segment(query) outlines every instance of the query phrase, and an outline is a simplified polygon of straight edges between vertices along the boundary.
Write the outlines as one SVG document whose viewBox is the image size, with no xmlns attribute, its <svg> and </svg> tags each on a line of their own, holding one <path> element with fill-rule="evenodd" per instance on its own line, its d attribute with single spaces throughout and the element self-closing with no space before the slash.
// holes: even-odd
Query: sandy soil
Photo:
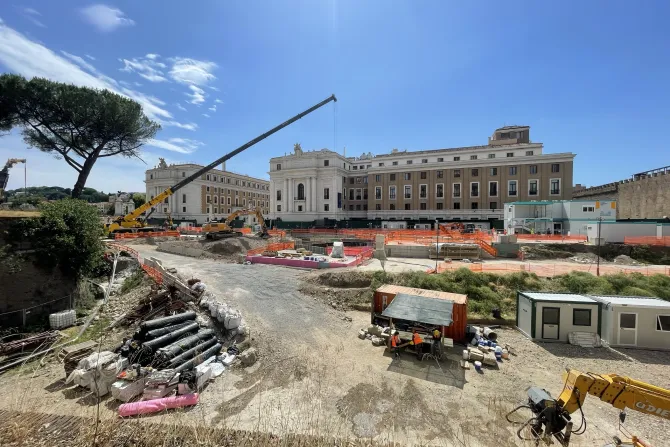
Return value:
<svg viewBox="0 0 670 447">
<path fill-rule="evenodd" d="M 663 387 L 670 388 L 670 353 L 625 350 L 620 353 L 603 349 L 586 349 L 568 345 L 533 343 L 511 328 L 500 330 L 500 340 L 517 348 L 518 355 L 501 364 L 498 370 L 487 369 L 481 374 L 457 366 L 463 346 L 455 348 L 439 365 L 433 361 L 417 362 L 413 356 L 407 355 L 394 362 L 383 347 L 373 347 L 370 342 L 356 338 L 358 330 L 369 323 L 369 314 L 361 312 L 340 312 L 299 292 L 298 283 L 305 272 L 272 266 L 249 266 L 229 264 L 214 260 L 189 258 L 155 252 L 155 247 L 137 247 L 142 255 L 159 257 L 167 267 L 176 267 L 182 275 L 202 278 L 214 292 L 242 310 L 252 329 L 252 335 L 260 350 L 260 361 L 248 369 L 233 368 L 211 383 L 202 394 L 201 403 L 191 410 L 150 417 L 151 421 L 189 424 L 200 423 L 280 433 L 294 432 L 393 441 L 401 445 L 515 446 L 528 444 L 518 440 L 514 428 L 502 419 L 505 412 L 526 400 L 526 388 L 531 385 L 541 386 L 557 397 L 562 388 L 561 374 L 566 367 L 599 373 L 619 373 Z M 62 366 L 50 363 L 41 368 L 33 366 L 0 377 L 0 407 L 68 414 L 95 414 L 95 400 L 78 390 L 62 386 Z M 589 425 L 585 435 L 573 438 L 572 446 L 605 445 L 617 431 L 617 410 L 590 396 L 583 407 Z M 653 445 L 665 445 L 670 422 L 629 411 L 626 425 L 631 432 L 646 439 Z M 101 418 L 115 417 L 116 402 L 106 397 L 100 407 Z"/>
</svg>

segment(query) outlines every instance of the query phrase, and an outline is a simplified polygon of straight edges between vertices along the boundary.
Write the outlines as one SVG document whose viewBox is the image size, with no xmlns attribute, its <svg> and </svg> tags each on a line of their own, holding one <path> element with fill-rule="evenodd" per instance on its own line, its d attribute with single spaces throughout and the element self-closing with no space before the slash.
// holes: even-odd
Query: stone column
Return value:
<svg viewBox="0 0 670 447">
<path fill-rule="evenodd" d="M 308 177 L 306 182 L 305 183 L 305 200 L 304 211 L 307 212 L 311 212 L 312 188 L 311 190 L 311 177 Z"/>
<path fill-rule="evenodd" d="M 288 188 L 289 182 L 288 178 L 283 180 L 284 185 L 283 192 L 283 212 L 286 213 L 288 212 L 288 202 L 289 204 L 288 195 L 289 195 Z"/>
<path fill-rule="evenodd" d="M 318 213 L 319 211 L 318 206 L 318 202 L 319 192 L 317 189 L 316 177 L 310 177 L 311 190 L 313 191 L 313 196 L 311 199 L 311 203 L 312 211 Z"/>
<path fill-rule="evenodd" d="M 336 213 L 339 211 L 337 207 L 337 177 L 333 176 L 331 189 L 332 193 L 331 193 L 329 201 L 330 203 L 330 209 Z"/>
</svg>

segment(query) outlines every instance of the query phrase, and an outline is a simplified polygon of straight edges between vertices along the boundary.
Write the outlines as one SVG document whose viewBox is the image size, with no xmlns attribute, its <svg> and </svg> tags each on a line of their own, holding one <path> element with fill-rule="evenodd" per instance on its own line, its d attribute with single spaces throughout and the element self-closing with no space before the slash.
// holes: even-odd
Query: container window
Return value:
<svg viewBox="0 0 670 447">
<path fill-rule="evenodd" d="M 591 309 L 573 309 L 573 326 L 591 326 Z"/>
<path fill-rule="evenodd" d="M 657 318 L 657 330 L 660 331 L 670 332 L 670 315 L 658 315 Z"/>
</svg>

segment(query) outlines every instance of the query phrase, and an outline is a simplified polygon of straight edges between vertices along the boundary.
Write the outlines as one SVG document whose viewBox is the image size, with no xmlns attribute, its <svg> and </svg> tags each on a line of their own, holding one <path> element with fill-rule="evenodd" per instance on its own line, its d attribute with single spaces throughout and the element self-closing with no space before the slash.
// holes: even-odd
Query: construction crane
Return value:
<svg viewBox="0 0 670 447">
<path fill-rule="evenodd" d="M 240 235 L 241 233 L 235 231 L 230 225 L 237 217 L 244 215 L 255 215 L 261 228 L 258 236 L 264 238 L 269 238 L 270 236 L 268 232 L 266 223 L 259 208 L 254 209 L 244 209 L 238 210 L 230 214 L 226 220 L 222 222 L 214 221 L 209 222 L 203 226 L 203 232 L 207 239 L 218 239 L 228 237 L 232 237 Z"/>
<path fill-rule="evenodd" d="M 0 170 L 0 203 L 3 203 L 5 200 L 4 192 L 7 186 L 9 178 L 9 171 L 15 164 L 20 163 L 26 163 L 26 159 L 21 159 L 13 158 L 8 160 L 2 170 Z"/>
<path fill-rule="evenodd" d="M 171 187 L 165 190 L 152 199 L 125 216 L 121 216 L 105 227 L 107 234 L 122 232 L 153 231 L 156 229 L 147 226 L 146 219 L 141 218 L 142 214 L 166 200 L 178 190 L 187 185 L 215 167 L 247 149 L 287 126 L 316 110 L 332 101 L 338 101 L 334 94 L 317 104 L 248 142 L 229 153 L 197 171 Z"/>
<path fill-rule="evenodd" d="M 541 441 L 550 444 L 553 436 L 563 447 L 569 446 L 571 435 L 582 435 L 586 430 L 586 420 L 583 410 L 583 404 L 587 395 L 592 395 L 620 410 L 620 424 L 625 421 L 625 410 L 629 409 L 670 420 L 670 390 L 665 389 L 626 377 L 614 374 L 604 375 L 593 373 L 583 373 L 577 370 L 567 369 L 563 376 L 564 386 L 559 398 L 554 400 L 547 391 L 538 387 L 529 387 L 528 392 L 528 403 L 516 408 L 506 415 L 508 423 L 523 424 L 516 434 L 520 439 L 535 441 L 536 445 Z M 616 446 L 629 445 L 637 447 L 651 447 L 637 436 L 632 436 L 625 432 L 629 439 L 622 440 L 616 436 L 613 437 Z M 534 416 L 524 422 L 511 421 L 510 416 L 523 408 L 530 409 Z M 581 419 L 579 427 L 573 431 L 573 422 L 570 415 L 578 411 Z M 531 437 L 525 437 L 522 433 L 526 428 L 530 428 Z"/>
</svg>

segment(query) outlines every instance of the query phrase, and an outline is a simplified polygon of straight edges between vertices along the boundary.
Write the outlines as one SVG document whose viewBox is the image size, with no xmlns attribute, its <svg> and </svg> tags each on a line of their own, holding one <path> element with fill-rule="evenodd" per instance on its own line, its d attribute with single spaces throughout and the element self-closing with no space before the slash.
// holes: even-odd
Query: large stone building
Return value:
<svg viewBox="0 0 670 447">
<path fill-rule="evenodd" d="M 593 187 L 586 187 L 577 183 L 574 190 L 574 197 L 579 199 L 600 200 L 613 200 L 618 203 L 617 212 L 617 219 L 660 219 L 670 217 L 670 166 L 665 167 L 635 174 L 628 179 Z"/>
<path fill-rule="evenodd" d="M 174 221 L 189 221 L 201 224 L 213 219 L 223 219 L 233 212 L 241 209 L 260 208 L 264 215 L 268 215 L 270 202 L 269 181 L 227 171 L 224 164 L 221 169 L 213 169 L 179 190 L 154 209 L 150 218 L 161 220 L 167 219 L 168 212 Z M 204 166 L 192 163 L 168 165 L 163 160 L 157 167 L 146 171 L 146 196 L 149 201 L 162 192 L 203 167 Z M 246 223 L 251 224 L 256 223 L 256 217 L 251 215 L 245 217 Z"/>
<path fill-rule="evenodd" d="M 346 157 L 326 149 L 304 152 L 297 144 L 293 154 L 270 159 L 270 218 L 291 222 L 308 222 L 326 219 L 413 220 L 490 220 L 503 218 L 503 204 L 507 202 L 538 200 L 563 200 L 572 198 L 573 163 L 574 153 L 543 154 L 543 143 L 531 142 L 529 126 L 508 126 L 496 130 L 486 145 L 410 152 L 394 149 L 391 153 L 378 155 L 366 154 L 359 157 Z"/>
</svg>

